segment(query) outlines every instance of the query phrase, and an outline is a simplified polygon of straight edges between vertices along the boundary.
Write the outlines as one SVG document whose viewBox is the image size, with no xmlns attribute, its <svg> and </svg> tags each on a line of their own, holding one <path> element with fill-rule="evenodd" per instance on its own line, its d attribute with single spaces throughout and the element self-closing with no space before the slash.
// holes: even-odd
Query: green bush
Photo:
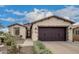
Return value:
<svg viewBox="0 0 79 59">
<path fill-rule="evenodd" d="M 19 46 L 14 45 L 12 46 L 8 46 L 7 53 L 10 54 L 19 54 L 20 52 L 21 47 Z"/>
<path fill-rule="evenodd" d="M 20 53 L 20 46 L 17 46 L 16 41 L 15 43 L 16 38 L 15 37 L 10 35 L 11 34 L 6 33 L 4 34 L 5 38 L 5 45 L 7 48 L 7 53 L 11 54 L 15 54 Z"/>
<path fill-rule="evenodd" d="M 0 31 L 0 35 L 1 35 L 5 32 Z"/>
<path fill-rule="evenodd" d="M 45 47 L 40 41 L 35 41 L 34 43 L 33 50 L 35 54 L 51 54 L 52 52 Z"/>
</svg>

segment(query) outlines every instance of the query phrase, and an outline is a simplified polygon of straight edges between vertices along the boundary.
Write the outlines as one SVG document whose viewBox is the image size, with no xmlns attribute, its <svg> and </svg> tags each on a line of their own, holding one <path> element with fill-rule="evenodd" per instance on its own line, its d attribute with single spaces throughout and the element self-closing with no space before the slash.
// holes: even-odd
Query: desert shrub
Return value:
<svg viewBox="0 0 79 59">
<path fill-rule="evenodd" d="M 0 35 L 1 35 L 5 32 L 0 31 Z"/>
<path fill-rule="evenodd" d="M 39 41 L 35 41 L 34 43 L 33 50 L 35 54 L 51 54 L 52 52 L 48 49 Z"/>
<path fill-rule="evenodd" d="M 7 53 L 12 54 L 20 53 L 20 46 L 17 46 L 15 39 L 16 41 L 15 37 L 10 35 L 11 34 L 6 33 L 4 34 L 5 38 L 5 46 L 7 46 Z"/>
<path fill-rule="evenodd" d="M 12 46 L 8 46 L 7 53 L 10 54 L 19 54 L 20 52 L 21 47 L 19 46 L 14 45 Z"/>
<path fill-rule="evenodd" d="M 16 43 L 14 39 L 16 38 L 7 33 L 4 34 L 5 38 L 4 39 L 5 45 L 10 46 L 14 44 L 16 44 Z"/>
</svg>

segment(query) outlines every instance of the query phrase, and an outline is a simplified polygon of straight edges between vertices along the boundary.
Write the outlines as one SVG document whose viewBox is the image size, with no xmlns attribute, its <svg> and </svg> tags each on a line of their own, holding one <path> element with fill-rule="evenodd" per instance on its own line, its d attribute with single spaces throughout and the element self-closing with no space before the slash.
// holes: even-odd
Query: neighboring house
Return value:
<svg viewBox="0 0 79 59">
<path fill-rule="evenodd" d="M 74 25 L 73 23 L 73 41 L 79 41 L 79 23 L 75 23 Z"/>
<path fill-rule="evenodd" d="M 16 35 L 16 33 L 18 30 L 16 32 L 15 28 L 21 27 L 18 29 L 20 30 L 20 34 L 18 34 L 23 36 L 23 38 L 30 38 L 35 41 L 37 40 L 46 41 L 66 41 L 67 40 L 72 41 L 73 40 L 72 33 L 73 35 L 72 31 L 72 27 L 71 29 L 73 22 L 74 24 L 74 22 L 64 18 L 56 16 L 49 16 L 51 17 L 47 17 L 43 19 L 33 22 L 29 25 L 27 24 L 22 25 L 18 24 L 12 25 L 9 26 L 9 30 L 12 35 Z M 31 35 L 28 34 L 29 32 L 30 34 Z M 29 36 L 31 37 L 28 37 Z"/>
</svg>

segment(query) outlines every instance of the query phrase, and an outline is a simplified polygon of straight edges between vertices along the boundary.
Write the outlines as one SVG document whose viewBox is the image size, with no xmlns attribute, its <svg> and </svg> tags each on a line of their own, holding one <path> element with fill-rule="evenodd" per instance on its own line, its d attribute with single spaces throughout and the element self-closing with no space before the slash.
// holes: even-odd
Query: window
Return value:
<svg viewBox="0 0 79 59">
<path fill-rule="evenodd" d="M 74 31 L 76 32 L 73 34 L 79 35 L 79 30 L 78 29 Z"/>
<path fill-rule="evenodd" d="M 27 29 L 27 36 L 25 37 L 30 38 L 31 36 L 30 30 L 31 31 L 32 30 Z"/>
<path fill-rule="evenodd" d="M 20 28 L 19 27 L 15 27 L 14 29 L 15 35 L 19 35 L 20 33 Z"/>
<path fill-rule="evenodd" d="M 77 29 L 76 31 L 76 36 L 77 34 Z"/>
<path fill-rule="evenodd" d="M 73 34 L 75 34 L 75 30 L 73 28 Z"/>
</svg>

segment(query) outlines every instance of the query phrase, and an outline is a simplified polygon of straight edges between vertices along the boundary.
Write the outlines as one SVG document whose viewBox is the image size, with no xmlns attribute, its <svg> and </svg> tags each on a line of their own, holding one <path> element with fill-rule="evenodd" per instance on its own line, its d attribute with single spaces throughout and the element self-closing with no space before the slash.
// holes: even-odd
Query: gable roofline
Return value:
<svg viewBox="0 0 79 59">
<path fill-rule="evenodd" d="M 25 23 L 24 25 L 31 24 L 29 23 Z"/>
<path fill-rule="evenodd" d="M 55 16 L 51 16 L 38 20 L 31 23 L 34 24 L 38 22 L 46 20 L 51 18 L 54 17 L 64 21 L 70 22 L 71 24 L 75 23 L 75 22 L 68 19 L 65 19 L 65 18 L 54 15 Z"/>
<path fill-rule="evenodd" d="M 8 26 L 9 27 L 11 27 L 17 25 L 24 27 L 26 27 L 26 26 L 16 23 Z"/>
<path fill-rule="evenodd" d="M 54 17 L 64 21 L 68 22 L 72 24 L 76 23 L 75 22 L 68 19 L 65 19 L 65 18 L 54 15 L 54 16 L 45 17 L 45 18 L 35 21 L 31 23 L 21 25 L 21 24 L 16 23 L 8 26 L 9 27 L 16 25 L 23 26 L 23 27 L 27 27 L 28 26 L 24 26 L 30 24 L 32 25 L 38 22 L 50 19 L 50 18 Z"/>
</svg>

